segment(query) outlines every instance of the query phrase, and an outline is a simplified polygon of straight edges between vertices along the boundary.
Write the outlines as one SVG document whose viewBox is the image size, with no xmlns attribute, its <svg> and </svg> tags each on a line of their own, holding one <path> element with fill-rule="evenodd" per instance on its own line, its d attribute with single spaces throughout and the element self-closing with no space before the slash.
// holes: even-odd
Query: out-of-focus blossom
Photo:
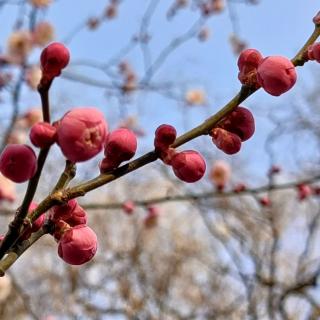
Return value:
<svg viewBox="0 0 320 320">
<path fill-rule="evenodd" d="M 149 229 L 150 228 L 152 228 L 156 226 L 158 222 L 159 213 L 159 209 L 157 206 L 153 205 L 149 205 L 147 208 L 147 214 L 144 220 L 144 226 Z"/>
<path fill-rule="evenodd" d="M 230 178 L 231 174 L 231 169 L 229 165 L 229 164 L 222 160 L 215 161 L 210 172 L 210 178 L 211 180 L 218 189 L 223 189 L 228 182 Z"/>
<path fill-rule="evenodd" d="M 205 42 L 206 41 L 207 41 L 210 36 L 210 29 L 207 27 L 203 27 L 205 28 L 202 28 L 198 34 L 198 37 L 199 41 Z"/>
<path fill-rule="evenodd" d="M 51 4 L 52 1 L 50 0 L 30 0 L 30 2 L 33 6 L 38 7 L 46 7 Z"/>
<path fill-rule="evenodd" d="M 12 75 L 11 73 L 3 72 L 1 73 L 0 74 L 0 89 L 8 85 L 12 79 Z"/>
<path fill-rule="evenodd" d="M 18 128 L 19 129 L 14 129 L 11 133 L 8 138 L 8 144 L 25 144 L 27 141 L 27 134 L 26 130 L 25 130 Z"/>
<path fill-rule="evenodd" d="M 12 283 L 11 279 L 9 275 L 6 275 L 0 278 L 0 300 L 1 304 L 3 302 L 7 299 L 11 292 L 12 288 Z"/>
<path fill-rule="evenodd" d="M 47 45 L 47 44 L 53 40 L 55 36 L 54 33 L 54 28 L 51 23 L 45 22 L 41 22 L 35 26 L 33 33 L 33 41 L 36 45 L 43 46 Z"/>
<path fill-rule="evenodd" d="M 87 20 L 87 25 L 90 30 L 94 30 L 98 28 L 100 24 L 100 20 L 99 19 L 95 17 L 92 17 Z"/>
<path fill-rule="evenodd" d="M 11 202 L 15 201 L 16 197 L 16 187 L 15 183 L 5 177 L 1 174 L 0 175 L 0 200 L 5 200 Z"/>
<path fill-rule="evenodd" d="M 205 93 L 203 90 L 199 89 L 191 89 L 187 91 L 185 96 L 185 100 L 188 105 L 202 105 L 206 104 L 206 100 Z"/>
<path fill-rule="evenodd" d="M 233 51 L 235 55 L 239 55 L 241 52 L 247 48 L 247 43 L 243 40 L 242 40 L 235 34 L 231 34 L 229 40 Z"/>
<path fill-rule="evenodd" d="M 112 3 L 108 5 L 105 10 L 105 17 L 108 19 L 114 19 L 117 15 L 118 11 L 118 7 L 116 3 Z"/>
<path fill-rule="evenodd" d="M 131 130 L 138 136 L 143 136 L 145 135 L 145 131 L 139 126 L 137 117 L 133 116 L 128 116 L 128 117 L 120 122 L 118 126 L 121 128 L 126 128 Z"/>
<path fill-rule="evenodd" d="M 19 62 L 20 62 L 25 59 L 25 57 L 29 54 L 32 49 L 32 38 L 31 34 L 27 31 L 19 30 L 21 31 L 16 31 L 11 34 L 8 40 L 7 44 L 8 54 L 17 58 Z"/>
<path fill-rule="evenodd" d="M 34 65 L 27 69 L 26 74 L 26 82 L 28 85 L 32 90 L 36 90 L 40 81 L 42 76 L 42 72 L 39 66 Z"/>
<path fill-rule="evenodd" d="M 39 108 L 31 108 L 24 114 L 22 118 L 26 121 L 27 125 L 29 128 L 31 127 L 36 123 L 42 120 L 42 110 Z"/>
</svg>

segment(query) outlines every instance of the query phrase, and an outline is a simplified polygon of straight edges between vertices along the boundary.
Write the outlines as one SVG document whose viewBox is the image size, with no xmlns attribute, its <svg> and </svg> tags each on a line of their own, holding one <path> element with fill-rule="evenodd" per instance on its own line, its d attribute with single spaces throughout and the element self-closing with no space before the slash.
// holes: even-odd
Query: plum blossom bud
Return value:
<svg viewBox="0 0 320 320">
<path fill-rule="evenodd" d="M 279 56 L 271 56 L 264 58 L 258 67 L 257 72 L 257 77 L 258 83 L 262 86 L 265 91 L 274 96 L 278 96 L 286 92 L 292 88 L 296 81 L 297 77 L 295 67 L 291 61 L 285 57 Z"/>
<path fill-rule="evenodd" d="M 57 142 L 66 158 L 73 162 L 80 162 L 88 160 L 95 156 L 102 150 L 108 130 L 108 126 L 102 113 L 97 108 L 75 108 L 66 113 L 57 125 Z"/>
<path fill-rule="evenodd" d="M 102 160 L 99 164 L 100 173 L 103 174 L 108 172 L 118 167 L 122 163 L 116 159 L 108 158 L 110 157 L 106 157 L 102 159 Z"/>
<path fill-rule="evenodd" d="M 43 74 L 43 78 L 44 77 L 48 79 L 51 79 L 60 75 L 62 70 L 68 65 L 70 57 L 69 51 L 62 43 L 54 42 L 47 46 L 42 52 L 40 58 L 41 66 Z"/>
<path fill-rule="evenodd" d="M 86 224 L 87 222 L 87 216 L 85 210 L 78 204 L 76 199 L 71 199 L 65 204 L 52 207 L 49 212 L 49 219 L 54 222 L 56 223 L 61 220 L 62 220 L 72 227 L 77 225 Z"/>
<path fill-rule="evenodd" d="M 9 296 L 11 292 L 12 288 L 12 282 L 10 276 L 6 274 L 6 275 L 0 278 L 0 303 L 3 303 Z"/>
<path fill-rule="evenodd" d="M 206 102 L 205 92 L 203 90 L 197 89 L 190 89 L 190 90 L 186 92 L 185 99 L 186 103 L 191 106 L 198 105 L 204 105 Z"/>
<path fill-rule="evenodd" d="M 238 77 L 241 83 L 246 85 L 255 87 L 255 88 L 259 87 L 259 83 L 258 85 L 257 80 L 256 74 L 258 66 L 263 59 L 262 55 L 261 54 L 258 50 L 254 49 L 247 49 L 243 51 L 242 51 L 238 59 L 238 64 L 239 72 Z"/>
<path fill-rule="evenodd" d="M 240 106 L 238 106 L 228 115 L 226 117 L 223 121 L 219 126 L 219 127 L 237 135 L 242 140 L 240 141 L 245 141 L 249 139 L 254 134 L 255 130 L 255 123 L 254 118 L 250 110 Z"/>
<path fill-rule="evenodd" d="M 3 200 L 5 200 L 10 202 L 14 202 L 16 198 L 16 190 L 15 183 L 5 177 L 1 174 L 0 175 L 0 201 Z"/>
<path fill-rule="evenodd" d="M 231 169 L 229 165 L 229 164 L 224 161 L 220 160 L 216 161 L 215 161 L 211 169 L 210 174 L 210 178 L 211 180 L 218 189 L 223 189 L 228 182 L 230 178 L 231 174 Z"/>
<path fill-rule="evenodd" d="M 313 44 L 308 47 L 307 53 L 309 60 L 315 60 L 320 63 L 320 42 L 318 42 Z"/>
<path fill-rule="evenodd" d="M 122 208 L 125 213 L 129 215 L 133 213 L 135 209 L 135 204 L 132 200 L 128 200 L 123 203 Z"/>
<path fill-rule="evenodd" d="M 48 123 L 46 122 L 38 122 L 32 126 L 30 133 L 30 139 L 33 145 L 40 148 L 46 148 L 50 147 L 54 142 L 55 144 L 56 136 L 56 128 Z"/>
<path fill-rule="evenodd" d="M 219 128 L 215 128 L 211 131 L 210 135 L 212 136 L 212 140 L 213 142 L 217 147 L 218 148 L 223 151 L 227 154 L 234 154 L 240 151 L 241 147 L 241 140 L 239 136 L 226 130 Z"/>
<path fill-rule="evenodd" d="M 9 37 L 7 46 L 9 55 L 16 57 L 21 63 L 25 58 L 31 51 L 32 49 L 32 39 L 31 34 L 27 31 L 15 31 Z"/>
<path fill-rule="evenodd" d="M 174 173 L 178 178 L 186 182 L 190 183 L 195 182 L 201 179 L 204 174 L 206 169 L 206 165 L 204 160 L 201 154 L 195 151 L 191 150 L 186 150 L 188 151 L 179 152 L 172 158 L 171 163 Z"/>
<path fill-rule="evenodd" d="M 33 41 L 36 45 L 43 46 L 47 45 L 50 42 L 54 39 L 54 29 L 52 25 L 50 23 L 46 22 L 41 22 L 35 26 L 32 36 L 33 36 Z"/>
<path fill-rule="evenodd" d="M 165 124 L 161 124 L 156 130 L 155 133 L 154 145 L 156 150 L 163 150 L 168 149 L 169 146 L 174 143 L 177 134 L 176 130 L 173 126 Z"/>
<path fill-rule="evenodd" d="M 108 136 L 106 140 L 104 153 L 107 158 L 120 163 L 126 161 L 130 160 L 135 154 L 137 147 L 137 139 L 135 135 L 131 130 L 124 128 L 120 128 L 111 132 Z"/>
<path fill-rule="evenodd" d="M 237 64 L 240 71 L 241 70 L 246 69 L 250 69 L 257 68 L 260 63 L 263 59 L 263 58 L 261 54 L 258 50 L 249 48 L 250 49 L 247 49 L 243 50 L 239 56 Z"/>
<path fill-rule="evenodd" d="M 79 225 L 86 224 L 87 222 L 87 215 L 85 210 L 78 204 L 77 204 L 72 212 L 70 217 L 65 219 L 65 222 L 69 224 L 72 227 Z"/>
<path fill-rule="evenodd" d="M 80 265 L 85 263 L 91 260 L 95 254 L 97 250 L 97 237 L 93 230 L 89 227 L 85 225 L 78 225 L 65 231 L 61 237 L 59 241 L 58 248 L 58 253 L 61 258 L 67 263 L 73 265 Z"/>
<path fill-rule="evenodd" d="M 71 199 L 66 203 L 61 205 L 53 206 L 49 211 L 49 218 L 51 221 L 66 220 L 70 218 L 71 218 L 73 212 L 78 204 L 76 199 Z"/>
<path fill-rule="evenodd" d="M 313 19 L 314 24 L 319 25 L 320 23 L 320 10 Z"/>
<path fill-rule="evenodd" d="M 27 69 L 26 74 L 26 82 L 29 87 L 33 90 L 36 90 L 40 82 L 42 76 L 42 72 L 40 68 L 38 66 L 34 65 Z"/>
<path fill-rule="evenodd" d="M 14 144 L 10 144 L 4 149 L 0 156 L 0 170 L 3 175 L 9 179 L 17 183 L 25 182 L 33 177 L 36 172 L 37 166 L 37 159 L 35 153 L 29 146 L 25 145 Z"/>
</svg>

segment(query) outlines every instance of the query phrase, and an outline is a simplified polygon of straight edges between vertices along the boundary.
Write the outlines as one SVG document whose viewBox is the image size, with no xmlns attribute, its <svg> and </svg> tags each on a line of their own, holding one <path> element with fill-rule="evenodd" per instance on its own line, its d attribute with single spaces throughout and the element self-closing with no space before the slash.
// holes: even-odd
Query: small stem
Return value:
<svg viewBox="0 0 320 320">
<path fill-rule="evenodd" d="M 50 116 L 49 97 L 49 90 L 51 86 L 53 80 L 50 80 L 47 82 L 42 79 L 38 87 L 38 91 L 39 93 L 41 98 L 42 108 L 43 117 L 43 121 L 46 122 L 50 123 Z"/>
<path fill-rule="evenodd" d="M 76 164 L 68 160 L 66 160 L 65 168 L 58 181 L 56 185 L 53 189 L 52 193 L 54 193 L 60 189 L 62 189 L 68 185 L 71 180 L 75 177 L 76 173 Z"/>
<path fill-rule="evenodd" d="M 303 66 L 306 61 L 304 55 L 310 45 L 314 43 L 320 35 L 320 25 L 315 25 L 315 28 L 313 32 L 304 45 L 298 52 L 292 60 L 291 60 L 294 65 L 297 66 Z"/>
<path fill-rule="evenodd" d="M 35 174 L 29 181 L 26 193 L 23 200 L 21 207 L 16 211 L 16 214 L 13 220 L 9 225 L 8 231 L 5 236 L 0 246 L 0 259 L 2 259 L 5 254 L 17 241 L 19 237 L 24 220 L 27 216 L 29 207 L 32 201 L 36 191 L 42 171 L 44 165 L 48 154 L 51 147 L 40 150 L 37 161 L 37 170 Z M 49 89 L 52 83 L 52 79 L 44 84 L 41 81 L 37 91 L 40 93 L 42 104 L 43 118 L 45 122 L 50 122 L 50 117 L 49 94 L 48 96 Z"/>
</svg>

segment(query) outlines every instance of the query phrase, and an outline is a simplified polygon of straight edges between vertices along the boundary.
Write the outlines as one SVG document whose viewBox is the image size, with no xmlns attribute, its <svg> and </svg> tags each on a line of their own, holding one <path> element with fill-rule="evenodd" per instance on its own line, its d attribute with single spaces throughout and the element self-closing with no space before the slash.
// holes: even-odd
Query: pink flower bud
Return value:
<svg viewBox="0 0 320 320">
<path fill-rule="evenodd" d="M 117 129 L 110 133 L 106 140 L 104 153 L 106 157 L 113 161 L 121 163 L 121 162 L 129 160 L 134 156 L 137 148 L 137 139 L 135 135 L 131 130 L 125 128 Z"/>
<path fill-rule="evenodd" d="M 320 41 L 309 46 L 308 49 L 307 54 L 309 59 L 311 60 L 315 60 L 320 63 Z"/>
<path fill-rule="evenodd" d="M 286 92 L 293 87 L 296 81 L 297 77 L 295 67 L 290 60 L 285 57 L 279 56 L 269 56 L 262 60 L 257 70 L 257 78 L 259 83 L 265 91 L 274 96 L 278 96 Z"/>
<path fill-rule="evenodd" d="M 78 225 L 64 232 L 60 239 L 58 247 L 58 253 L 61 258 L 67 263 L 73 265 L 80 265 L 85 263 L 91 260 L 95 254 L 97 250 L 97 237 L 93 230 L 89 227 L 85 225 Z"/>
<path fill-rule="evenodd" d="M 319 25 L 320 23 L 320 10 L 313 19 L 314 24 Z"/>
<path fill-rule="evenodd" d="M 228 182 L 230 178 L 231 174 L 231 169 L 229 165 L 229 164 L 224 161 L 220 160 L 216 161 L 215 161 L 211 169 L 210 174 L 210 178 L 211 180 L 218 189 L 223 189 Z"/>
<path fill-rule="evenodd" d="M 25 145 L 14 144 L 10 144 L 4 149 L 0 156 L 0 170 L 3 175 L 9 179 L 17 183 L 25 182 L 33 177 L 36 172 L 37 166 L 37 159 L 35 154 L 33 150 L 29 146 Z"/>
<path fill-rule="evenodd" d="M 195 182 L 201 179 L 204 174 L 206 169 L 206 165 L 204 160 L 201 154 L 195 151 L 191 150 L 187 150 L 176 154 L 172 159 L 171 164 L 175 175 L 180 179 L 186 182 L 190 183 Z"/>
<path fill-rule="evenodd" d="M 40 148 L 47 148 L 49 147 L 55 142 L 56 138 L 56 128 L 48 123 L 46 122 L 39 122 L 35 124 L 34 124 L 30 132 L 30 139 L 33 145 Z"/>
<path fill-rule="evenodd" d="M 298 196 L 299 201 L 301 201 L 307 198 L 312 195 L 313 191 L 311 187 L 308 185 L 304 184 L 300 184 L 297 186 Z"/>
<path fill-rule="evenodd" d="M 258 50 L 254 49 L 247 49 L 243 51 L 242 51 L 240 55 L 238 60 L 238 64 L 239 72 L 238 77 L 241 83 L 244 84 L 251 86 L 258 87 L 256 76 L 256 71 L 259 65 L 263 58 L 261 54 Z"/>
<path fill-rule="evenodd" d="M 99 164 L 100 173 L 103 174 L 108 172 L 116 168 L 120 165 L 121 162 L 116 159 L 111 159 L 107 157 L 106 157 L 102 159 L 102 160 Z"/>
<path fill-rule="evenodd" d="M 170 165 L 172 164 L 172 159 L 177 153 L 175 149 L 173 148 L 167 148 L 169 149 L 164 149 L 159 152 L 159 157 L 165 164 Z"/>
<path fill-rule="evenodd" d="M 88 160 L 95 156 L 102 150 L 105 140 L 108 128 L 107 124 L 102 113 L 98 109 L 92 108 L 75 108 L 68 112 L 67 112 L 57 125 L 57 141 L 62 151 L 66 158 L 73 162 L 80 162 Z"/>
<path fill-rule="evenodd" d="M 129 215 L 133 213 L 135 209 L 135 203 L 133 201 L 129 200 L 123 203 L 122 208 L 125 213 Z"/>
<path fill-rule="evenodd" d="M 69 224 L 72 228 L 73 227 L 77 225 L 87 224 L 87 215 L 85 210 L 84 210 L 78 203 L 72 212 L 70 217 L 65 219 L 65 222 Z"/>
<path fill-rule="evenodd" d="M 76 199 L 71 199 L 65 204 L 61 205 L 57 205 L 53 207 L 49 210 L 49 219 L 53 221 L 63 220 L 65 221 L 71 218 L 74 210 L 75 210 L 78 204 Z"/>
<path fill-rule="evenodd" d="M 261 54 L 258 50 L 254 49 L 244 49 L 239 56 L 237 64 L 240 71 L 244 69 L 252 69 L 257 68 L 260 63 L 263 59 L 262 55 Z"/>
<path fill-rule="evenodd" d="M 173 126 L 165 124 L 161 125 L 156 129 L 155 134 L 154 145 L 156 149 L 161 150 L 167 149 L 170 145 L 174 143 L 177 134 L 176 130 Z"/>
<path fill-rule="evenodd" d="M 70 56 L 69 51 L 62 43 L 54 42 L 47 46 L 42 52 L 40 58 L 41 66 L 44 77 L 51 79 L 60 75 L 61 74 L 61 70 L 67 66 L 69 62 Z"/>
<path fill-rule="evenodd" d="M 238 135 L 235 134 L 223 129 L 219 128 L 214 128 L 211 133 L 213 143 L 221 150 L 225 152 L 227 154 L 234 154 L 240 151 L 241 147 L 241 140 Z"/>
<path fill-rule="evenodd" d="M 63 220 L 56 220 L 58 221 L 54 221 L 54 225 L 53 236 L 58 243 L 64 233 L 68 230 L 71 229 L 71 226 Z"/>
<path fill-rule="evenodd" d="M 250 110 L 240 106 L 236 107 L 225 119 L 219 126 L 220 127 L 230 132 L 235 134 L 243 141 L 247 140 L 254 134 L 255 130 L 255 123 L 254 118 Z"/>
</svg>

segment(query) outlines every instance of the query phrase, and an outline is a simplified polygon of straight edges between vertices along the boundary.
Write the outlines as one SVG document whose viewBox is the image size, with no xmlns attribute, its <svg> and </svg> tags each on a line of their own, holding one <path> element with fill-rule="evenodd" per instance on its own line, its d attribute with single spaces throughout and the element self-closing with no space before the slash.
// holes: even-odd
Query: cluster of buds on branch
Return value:
<svg viewBox="0 0 320 320">
<path fill-rule="evenodd" d="M 17 183 L 29 181 L 28 188 L 21 206 L 17 210 L 15 217 L 0 245 L 0 270 L 5 271 L 14 261 L 3 265 L 4 255 L 9 251 L 19 250 L 19 244 L 24 241 L 29 241 L 26 249 L 41 236 L 46 233 L 52 234 L 58 243 L 58 254 L 66 263 L 80 265 L 92 259 L 97 249 L 97 237 L 92 229 L 88 226 L 86 212 L 74 199 L 158 159 L 172 168 L 176 177 L 185 182 L 192 183 L 202 179 L 206 170 L 206 164 L 203 156 L 195 150 L 178 151 L 177 148 L 191 140 L 202 135 L 209 135 L 217 147 L 229 155 L 240 151 L 242 142 L 251 138 L 255 131 L 255 123 L 251 111 L 239 105 L 248 97 L 261 87 L 268 93 L 274 96 L 279 96 L 293 87 L 297 78 L 295 67 L 311 60 L 319 61 L 319 44 L 315 42 L 320 34 L 320 25 L 316 22 L 315 30 L 304 46 L 292 60 L 279 56 L 262 57 L 258 50 L 252 49 L 245 50 L 238 59 L 239 79 L 242 84 L 241 90 L 225 107 L 198 126 L 179 137 L 174 127 L 166 124 L 159 126 L 155 133 L 154 150 L 130 162 L 120 166 L 122 162 L 129 161 L 135 154 L 137 147 L 137 139 L 135 133 L 126 128 L 117 129 L 111 132 L 102 112 L 96 108 L 80 107 L 71 108 L 60 120 L 50 123 L 49 90 L 53 81 L 69 63 L 69 50 L 61 43 L 52 43 L 42 51 L 40 59 L 42 74 L 38 88 L 42 103 L 43 121 L 34 124 L 30 132 L 30 141 L 41 150 L 38 155 L 26 144 L 9 144 L 0 155 L 0 171 L 7 178 Z M 37 205 L 32 202 L 50 147 L 54 142 L 58 145 L 66 159 L 66 168 L 50 195 Z M 90 160 L 104 149 L 104 157 L 100 164 L 100 175 L 90 180 L 72 187 L 67 186 L 75 174 L 75 163 Z M 223 190 L 230 174 L 228 167 L 220 165 L 213 169 L 210 175 L 220 193 Z M 155 206 L 150 206 L 145 221 L 145 227 L 153 226 L 157 220 L 158 212 Z M 307 185 L 298 186 L 300 200 L 307 198 L 311 193 Z M 128 214 L 134 210 L 133 204 L 127 203 L 124 208 Z M 269 207 L 270 203 L 267 198 L 260 201 L 262 205 Z M 241 193 L 246 189 L 242 187 L 236 192 Z M 211 0 L 210 8 L 217 2 Z M 14 260 L 23 252 L 19 251 Z"/>
</svg>

